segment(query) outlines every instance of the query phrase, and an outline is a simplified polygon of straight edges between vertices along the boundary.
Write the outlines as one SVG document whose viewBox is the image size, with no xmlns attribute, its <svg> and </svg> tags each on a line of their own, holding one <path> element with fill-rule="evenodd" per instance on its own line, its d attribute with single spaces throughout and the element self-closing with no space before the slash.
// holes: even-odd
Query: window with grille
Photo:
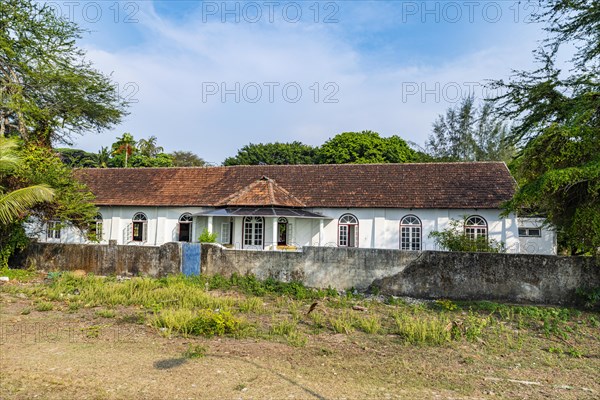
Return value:
<svg viewBox="0 0 600 400">
<path fill-rule="evenodd" d="M 132 241 L 145 242 L 147 241 L 147 230 L 148 223 L 147 216 L 143 213 L 140 212 L 135 214 L 132 220 Z"/>
<path fill-rule="evenodd" d="M 179 224 L 178 222 L 179 227 L 178 241 L 183 242 L 191 242 L 191 232 L 192 228 L 193 218 L 190 213 L 183 213 L 179 218 Z"/>
<path fill-rule="evenodd" d="M 487 223 L 485 219 L 479 216 L 472 216 L 466 219 L 464 229 L 467 236 L 473 240 L 480 240 L 487 239 L 488 230 Z"/>
<path fill-rule="evenodd" d="M 340 217 L 338 224 L 338 246 L 343 247 L 358 247 L 358 228 L 359 224 L 358 220 L 354 215 L 350 214 L 345 214 Z"/>
<path fill-rule="evenodd" d="M 261 217 L 246 217 L 244 220 L 244 237 L 243 241 L 245 246 L 255 246 L 262 247 L 263 245 L 264 223 L 264 219 Z"/>
<path fill-rule="evenodd" d="M 47 224 L 47 239 L 60 239 L 61 237 L 61 226 L 60 221 L 49 221 Z"/>
<path fill-rule="evenodd" d="M 413 215 L 409 215 L 404 217 L 401 221 L 400 228 L 401 233 L 400 242 L 400 250 L 421 251 L 422 231 L 422 224 L 419 218 Z"/>
<path fill-rule="evenodd" d="M 103 218 L 102 214 L 98 213 L 95 218 L 95 231 L 96 239 L 98 240 L 102 240 L 103 238 Z"/>
</svg>

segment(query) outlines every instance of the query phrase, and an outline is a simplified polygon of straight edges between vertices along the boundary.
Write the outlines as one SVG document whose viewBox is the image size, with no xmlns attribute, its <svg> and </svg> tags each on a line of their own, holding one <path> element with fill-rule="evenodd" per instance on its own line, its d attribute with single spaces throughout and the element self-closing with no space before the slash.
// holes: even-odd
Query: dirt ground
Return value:
<svg viewBox="0 0 600 400">
<path fill-rule="evenodd" d="M 23 294 L 0 293 L 0 398 L 5 399 L 497 399 L 600 399 L 600 353 L 598 335 L 579 345 L 586 351 L 583 357 L 554 354 L 536 345 L 526 345 L 517 350 L 478 343 L 459 342 L 440 347 L 403 345 L 394 335 L 375 336 L 357 332 L 350 334 L 321 333 L 310 337 L 306 346 L 300 347 L 259 339 L 163 337 L 155 328 L 124 318 L 102 318 L 88 308 L 69 313 L 59 309 L 43 312 L 31 310 L 32 301 Z M 199 358 L 184 357 L 185 350 L 196 344 L 204 346 L 207 354 Z M 119 315 L 135 314 L 139 310 L 122 308 L 118 310 Z"/>
</svg>

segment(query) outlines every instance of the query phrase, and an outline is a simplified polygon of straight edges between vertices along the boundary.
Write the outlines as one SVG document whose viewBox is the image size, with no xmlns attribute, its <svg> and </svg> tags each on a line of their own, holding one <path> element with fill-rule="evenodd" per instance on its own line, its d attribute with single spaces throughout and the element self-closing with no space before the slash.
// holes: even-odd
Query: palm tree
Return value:
<svg viewBox="0 0 600 400">
<path fill-rule="evenodd" d="M 113 154 L 120 154 L 125 153 L 125 163 L 124 165 L 127 169 L 128 158 L 137 150 L 136 146 L 136 142 L 133 136 L 129 133 L 124 133 L 121 137 L 117 137 L 117 141 L 112 145 Z"/>
<path fill-rule="evenodd" d="M 98 159 L 97 167 L 102 168 L 107 168 L 110 160 L 110 152 L 108 148 L 109 147 L 105 147 L 103 145 L 99 151 L 98 150 L 97 161 Z"/>
<path fill-rule="evenodd" d="M 156 157 L 160 153 L 164 152 L 164 148 L 160 146 L 157 146 L 157 136 L 151 136 L 147 139 L 140 139 L 138 143 L 138 147 L 143 156 L 150 157 Z"/>
<path fill-rule="evenodd" d="M 54 191 L 48 185 L 35 185 L 11 191 L 8 191 L 0 185 L 0 227 L 8 225 L 18 220 L 25 215 L 30 208 L 39 203 L 52 200 L 54 196 Z M 0 178 L 7 176 L 13 171 L 19 168 L 22 162 L 17 151 L 17 144 L 15 140 L 0 137 Z"/>
</svg>

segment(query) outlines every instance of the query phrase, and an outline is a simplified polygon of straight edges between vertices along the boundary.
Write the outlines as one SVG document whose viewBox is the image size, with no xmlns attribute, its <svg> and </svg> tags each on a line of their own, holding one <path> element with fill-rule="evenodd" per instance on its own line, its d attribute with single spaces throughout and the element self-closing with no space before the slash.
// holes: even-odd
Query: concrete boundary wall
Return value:
<svg viewBox="0 0 600 400">
<path fill-rule="evenodd" d="M 395 250 L 325 247 L 304 247 L 302 252 L 283 252 L 230 250 L 214 244 L 203 244 L 200 254 L 201 274 L 210 275 L 252 274 L 263 281 L 269 277 L 286 282 L 297 280 L 310 287 L 366 290 L 370 288 L 384 294 L 422 298 L 443 298 L 459 300 L 495 300 L 526 303 L 569 304 L 576 300 L 576 289 L 600 288 L 600 265 L 598 259 L 587 257 L 566 257 L 518 254 L 464 253 L 428 251 L 422 252 L 410 252 Z M 183 251 L 181 243 L 168 243 L 159 247 L 116 245 L 66 244 L 32 243 L 16 263 L 21 266 L 32 266 L 45 270 L 74 270 L 79 269 L 98 274 L 126 274 L 160 276 L 182 272 Z"/>
<path fill-rule="evenodd" d="M 182 255 L 180 243 L 168 243 L 159 247 L 149 246 L 139 246 L 117 245 L 113 241 L 109 245 L 95 244 L 66 244 L 44 243 L 31 243 L 19 259 L 12 262 L 21 266 L 29 266 L 48 271 L 59 270 L 63 271 L 82 270 L 96 274 L 105 275 L 109 274 L 163 276 L 181 272 L 181 265 Z"/>
</svg>

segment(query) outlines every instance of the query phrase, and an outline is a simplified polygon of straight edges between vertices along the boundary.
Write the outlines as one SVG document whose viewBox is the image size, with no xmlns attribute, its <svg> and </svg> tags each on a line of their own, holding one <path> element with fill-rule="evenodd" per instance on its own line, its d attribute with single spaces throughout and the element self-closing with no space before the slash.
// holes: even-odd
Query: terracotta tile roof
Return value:
<svg viewBox="0 0 600 400">
<path fill-rule="evenodd" d="M 377 164 L 258 166 L 209 167 L 203 168 L 153 168 L 83 169 L 76 171 L 76 176 L 87 185 L 96 196 L 96 205 L 179 206 L 219 206 L 227 202 L 238 205 L 255 200 L 264 204 L 271 202 L 287 206 L 339 208 L 343 207 L 372 208 L 498 208 L 502 202 L 510 199 L 514 192 L 515 182 L 504 163 L 497 162 L 465 163 Z M 257 183 L 263 176 L 277 183 Z"/>
<path fill-rule="evenodd" d="M 288 192 L 275 183 L 275 181 L 264 176 L 249 185 L 227 197 L 221 201 L 217 202 L 216 206 L 272 206 L 295 207 L 306 207 L 306 205 Z"/>
</svg>

